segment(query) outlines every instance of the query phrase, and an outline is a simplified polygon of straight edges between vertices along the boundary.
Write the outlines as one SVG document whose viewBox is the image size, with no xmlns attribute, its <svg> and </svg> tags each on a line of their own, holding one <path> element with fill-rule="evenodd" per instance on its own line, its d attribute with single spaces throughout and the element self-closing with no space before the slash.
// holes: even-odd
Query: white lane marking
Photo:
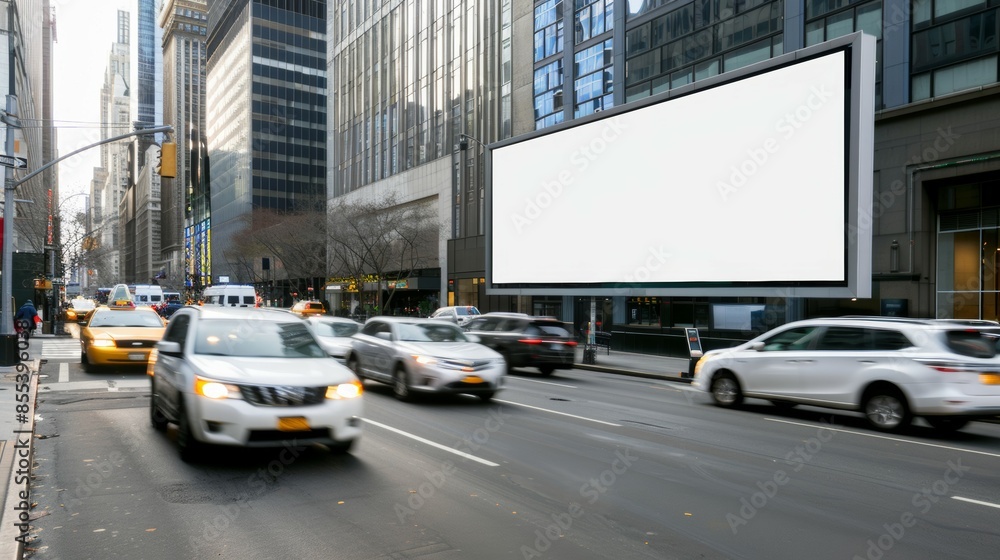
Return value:
<svg viewBox="0 0 1000 560">
<path fill-rule="evenodd" d="M 39 392 L 68 391 L 77 391 L 110 390 L 108 381 L 95 381 L 72 381 L 64 383 L 39 383 Z M 120 380 L 115 382 L 116 387 L 119 391 L 124 390 L 128 390 L 149 389 L 150 385 L 148 380 Z"/>
<path fill-rule="evenodd" d="M 770 421 L 814 428 L 852 434 L 861 436 L 913 444 L 917 445 L 937 448 L 968 453 L 972 454 L 976 454 L 1000 458 L 1000 454 L 962 448 L 929 443 L 910 440 L 860 432 L 829 427 L 830 426 L 817 426 L 812 424 L 793 422 L 785 420 L 770 418 L 765 418 L 765 420 Z"/>
<path fill-rule="evenodd" d="M 59 368 L 58 381 L 60 383 L 65 383 L 69 381 L 69 364 L 64 362 L 59 364 Z"/>
<path fill-rule="evenodd" d="M 623 425 L 584 417 L 557 411 L 515 402 L 497 399 L 492 399 L 496 402 L 533 409 L 550 413 L 579 419 L 583 420 L 607 425 L 616 427 L 620 427 Z"/>
<path fill-rule="evenodd" d="M 362 419 L 367 423 L 393 432 L 415 440 L 420 442 L 480 463 L 485 465 L 495 467 L 500 465 L 498 464 L 478 457 L 432 441 L 381 423 L 366 418 Z"/>
<path fill-rule="evenodd" d="M 507 377 L 508 380 L 512 379 L 516 379 L 522 381 L 527 381 L 531 382 L 544 384 L 557 386 L 576 389 L 578 387 L 576 386 L 558 383 L 553 382 L 530 379 L 518 377 Z"/>
<path fill-rule="evenodd" d="M 952 496 L 952 499 L 985 506 L 990 507 L 996 508 L 1000 509 L 1000 504 L 992 503 L 973 499 L 956 496 Z"/>
</svg>

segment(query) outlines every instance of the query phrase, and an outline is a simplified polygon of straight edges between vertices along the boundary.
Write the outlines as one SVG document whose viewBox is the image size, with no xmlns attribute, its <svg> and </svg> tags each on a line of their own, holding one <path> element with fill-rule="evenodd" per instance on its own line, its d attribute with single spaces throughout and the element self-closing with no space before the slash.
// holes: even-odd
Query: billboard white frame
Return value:
<svg viewBox="0 0 1000 560">
<path fill-rule="evenodd" d="M 644 100 L 490 145 L 486 151 L 486 292 L 493 295 L 858 297 L 871 298 L 871 224 L 874 126 L 875 38 L 859 32 L 687 85 Z M 670 146 L 670 152 L 695 161 L 711 150 L 729 150 L 720 162 L 690 166 L 680 188 L 667 194 L 651 191 L 648 153 L 637 165 L 623 165 L 622 157 L 649 143 L 655 132 Z M 658 219 L 645 204 L 651 193 L 670 201 L 663 215 L 685 225 L 662 224 L 664 237 L 672 243 L 666 252 L 637 223 L 598 234 L 595 210 L 624 214 L 631 207 L 648 219 Z M 712 133 L 710 125 L 729 122 L 723 117 L 691 121 L 692 106 L 707 103 L 751 122 L 730 139 L 730 128 Z M 579 145 L 596 147 L 599 142 L 612 165 L 573 168 L 565 163 L 567 156 L 587 164 Z M 759 239 L 739 248 L 731 245 L 747 241 L 745 215 L 772 210 L 753 225 L 765 231 Z M 621 141 L 622 153 L 614 153 L 616 133 L 624 122 L 644 143 Z M 708 213 L 698 194 L 710 191 L 715 200 L 727 201 Z M 672 130 L 663 119 L 689 124 L 680 139 L 668 137 Z M 822 105 L 838 84 L 823 85 L 831 73 L 841 88 L 824 114 Z M 799 176 L 809 177 L 814 185 L 796 191 L 794 202 L 789 194 Z M 736 251 L 750 252 L 745 265 L 725 267 Z M 537 154 L 553 154 L 564 163 L 561 170 L 543 158 L 530 161 Z M 762 127 L 751 124 L 770 123 L 773 136 L 761 135 Z M 663 173 L 668 181 L 687 161 Z M 703 122 L 710 132 L 699 133 L 691 122 Z M 743 230 L 727 228 L 729 222 L 742 224 Z M 795 134 L 777 135 L 782 126 Z M 647 234 L 631 236 L 633 226 Z M 784 79 L 777 89 L 769 80 Z M 697 190 L 682 187 L 699 182 Z"/>
</svg>

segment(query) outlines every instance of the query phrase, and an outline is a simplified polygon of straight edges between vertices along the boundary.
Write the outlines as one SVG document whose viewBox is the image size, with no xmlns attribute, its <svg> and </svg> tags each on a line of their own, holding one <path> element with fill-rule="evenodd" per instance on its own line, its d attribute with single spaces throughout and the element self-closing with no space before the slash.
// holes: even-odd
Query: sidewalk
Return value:
<svg viewBox="0 0 1000 560">
<path fill-rule="evenodd" d="M 33 461 L 33 433 L 35 417 L 35 400 L 37 393 L 38 372 L 40 367 L 42 346 L 45 338 L 55 338 L 55 334 L 43 334 L 30 337 L 28 349 L 19 351 L 29 357 L 22 362 L 23 366 L 0 367 L 3 381 L 0 385 L 0 498 L 0 556 L 0 560 L 21 559 L 25 545 L 24 540 L 30 538 L 29 528 L 33 519 L 31 509 L 32 501 L 29 490 Z"/>
<path fill-rule="evenodd" d="M 673 357 L 624 352 L 611 350 L 610 352 L 599 350 L 596 356 L 596 364 L 582 364 L 582 350 L 579 350 L 574 368 L 579 369 L 648 378 L 661 379 L 686 383 L 690 383 L 691 379 L 685 377 L 691 366 L 689 358 Z"/>
</svg>

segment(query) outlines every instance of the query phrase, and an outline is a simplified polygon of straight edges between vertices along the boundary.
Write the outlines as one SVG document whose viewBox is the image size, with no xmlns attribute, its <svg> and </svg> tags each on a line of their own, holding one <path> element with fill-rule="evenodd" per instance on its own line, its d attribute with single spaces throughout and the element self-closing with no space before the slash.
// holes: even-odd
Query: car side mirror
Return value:
<svg viewBox="0 0 1000 560">
<path fill-rule="evenodd" d="M 156 347 L 158 354 L 177 356 L 181 355 L 181 348 L 180 344 L 174 341 L 166 341 L 162 340 L 156 343 Z"/>
<path fill-rule="evenodd" d="M 751 344 L 749 348 L 756 351 L 763 351 L 764 347 L 765 347 L 765 343 L 761 341 L 759 341 Z"/>
</svg>

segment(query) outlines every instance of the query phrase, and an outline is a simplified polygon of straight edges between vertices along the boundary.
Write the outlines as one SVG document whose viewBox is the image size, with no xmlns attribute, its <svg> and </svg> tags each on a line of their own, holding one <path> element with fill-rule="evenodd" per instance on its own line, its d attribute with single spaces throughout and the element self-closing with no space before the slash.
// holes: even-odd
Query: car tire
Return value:
<svg viewBox="0 0 1000 560">
<path fill-rule="evenodd" d="M 731 408 L 739 406 L 743 400 L 743 395 L 739 383 L 733 375 L 726 373 L 715 375 L 711 383 L 711 391 L 712 397 L 716 405 L 725 408 Z"/>
<path fill-rule="evenodd" d="M 200 456 L 203 446 L 195 437 L 192 430 L 189 416 L 185 408 L 181 408 L 179 414 L 177 438 L 178 447 L 181 459 L 185 462 L 192 462 L 197 460 Z"/>
<path fill-rule="evenodd" d="M 960 430 L 969 423 L 969 419 L 960 417 L 948 416 L 928 416 L 923 418 L 936 430 L 944 432 L 952 432 Z"/>
<path fill-rule="evenodd" d="M 542 375 L 547 376 L 551 375 L 555 371 L 555 367 L 552 365 L 544 365 L 537 367 Z"/>
<path fill-rule="evenodd" d="M 862 410 L 869 425 L 877 430 L 885 432 L 893 432 L 901 430 L 911 422 L 911 414 L 904 395 L 897 389 L 893 387 L 876 387 L 867 391 L 862 403 Z"/>
<path fill-rule="evenodd" d="M 412 400 L 412 392 L 409 383 L 407 374 L 404 367 L 400 365 L 396 369 L 393 375 L 393 392 L 397 399 L 404 402 Z"/>
<path fill-rule="evenodd" d="M 152 427 L 157 431 L 162 432 L 166 431 L 169 422 L 166 416 L 158 406 L 155 385 L 155 383 L 152 387 L 150 398 L 150 419 Z"/>
</svg>

